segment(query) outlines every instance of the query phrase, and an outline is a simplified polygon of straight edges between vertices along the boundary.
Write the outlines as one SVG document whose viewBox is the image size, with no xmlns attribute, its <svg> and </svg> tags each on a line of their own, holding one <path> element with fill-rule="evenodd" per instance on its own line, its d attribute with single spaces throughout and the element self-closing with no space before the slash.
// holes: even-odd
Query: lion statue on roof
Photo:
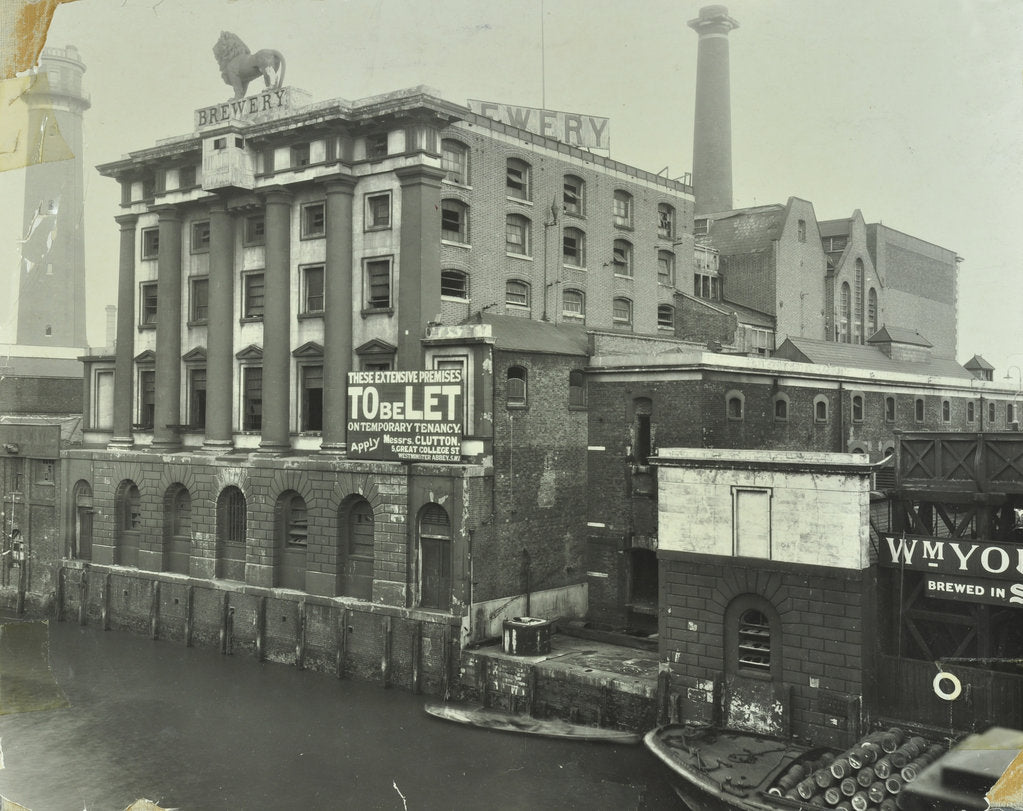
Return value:
<svg viewBox="0 0 1023 811">
<path fill-rule="evenodd" d="M 245 97 L 249 83 L 262 75 L 267 88 L 279 89 L 283 84 L 286 63 L 283 55 L 277 50 L 265 49 L 252 53 L 238 36 L 230 32 L 222 31 L 219 39 L 213 48 L 214 55 L 220 67 L 223 80 L 234 89 L 234 100 Z"/>
</svg>

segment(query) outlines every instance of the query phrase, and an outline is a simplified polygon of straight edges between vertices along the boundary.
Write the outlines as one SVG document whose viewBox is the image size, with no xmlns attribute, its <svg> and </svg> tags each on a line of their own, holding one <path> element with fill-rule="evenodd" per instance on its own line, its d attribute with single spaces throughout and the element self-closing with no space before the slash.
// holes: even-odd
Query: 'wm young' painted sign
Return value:
<svg viewBox="0 0 1023 811">
<path fill-rule="evenodd" d="M 437 370 L 350 372 L 348 376 L 348 449 L 350 458 L 398 461 L 460 462 L 463 427 L 463 373 L 461 369 Z"/>
<path fill-rule="evenodd" d="M 519 106 L 469 99 L 466 104 L 474 113 L 541 135 L 553 138 L 575 146 L 592 148 L 609 149 L 608 118 Z"/>
<path fill-rule="evenodd" d="M 1017 545 L 965 539 L 937 539 L 930 537 L 908 535 L 904 537 L 886 536 L 879 553 L 879 561 L 882 565 L 932 573 L 984 576 L 1005 580 L 1016 579 L 1023 574 L 1023 545 Z"/>
</svg>

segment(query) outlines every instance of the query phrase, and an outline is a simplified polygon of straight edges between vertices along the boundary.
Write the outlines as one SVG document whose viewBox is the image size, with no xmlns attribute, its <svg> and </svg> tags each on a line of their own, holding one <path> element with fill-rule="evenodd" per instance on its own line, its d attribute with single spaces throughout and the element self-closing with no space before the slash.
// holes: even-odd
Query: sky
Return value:
<svg viewBox="0 0 1023 811">
<path fill-rule="evenodd" d="M 81 0 L 58 6 L 46 44 L 77 46 L 88 69 L 83 80 L 93 105 L 85 114 L 86 249 L 90 343 L 104 344 L 105 305 L 116 302 L 118 187 L 92 167 L 192 130 L 192 110 L 230 98 L 211 50 L 222 29 L 237 33 L 253 51 L 273 47 L 287 57 L 286 84 L 308 90 L 315 100 L 354 99 L 425 83 L 458 104 L 472 98 L 610 117 L 611 158 L 674 177 L 690 171 L 697 37 L 686 25 L 705 3 L 682 0 L 229 0 Z M 1017 245 L 1023 221 L 1023 1 L 1014 0 L 735 0 L 725 5 L 741 26 L 730 34 L 734 201 L 735 207 L 809 199 L 819 220 L 849 217 L 852 212 L 955 251 L 960 255 L 958 361 L 980 353 L 997 367 L 996 377 L 1023 365 L 1023 265 Z M 0 173 L 0 262 L 16 262 L 22 215 L 20 171 Z"/>
</svg>

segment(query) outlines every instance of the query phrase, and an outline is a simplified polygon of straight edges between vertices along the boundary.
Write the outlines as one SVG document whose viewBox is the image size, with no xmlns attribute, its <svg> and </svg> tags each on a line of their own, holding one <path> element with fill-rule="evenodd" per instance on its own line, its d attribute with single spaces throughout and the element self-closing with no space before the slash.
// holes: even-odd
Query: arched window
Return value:
<svg viewBox="0 0 1023 811">
<path fill-rule="evenodd" d="M 729 391 L 726 395 L 726 415 L 729 420 L 742 420 L 744 415 L 744 396 L 741 392 L 735 391 Z"/>
<path fill-rule="evenodd" d="M 563 211 L 567 214 L 577 216 L 584 216 L 585 212 L 585 182 L 581 177 L 570 175 L 564 176 L 563 193 Z"/>
<path fill-rule="evenodd" d="M 563 307 L 562 314 L 566 319 L 581 320 L 585 318 L 585 295 L 582 291 L 574 289 L 565 289 L 562 294 L 563 302 Z"/>
<path fill-rule="evenodd" d="M 675 282 L 675 254 L 670 251 L 664 250 L 658 251 L 658 282 L 665 285 L 673 286 Z"/>
<path fill-rule="evenodd" d="M 975 403 L 970 400 L 967 404 L 967 422 L 971 423 L 975 422 Z"/>
<path fill-rule="evenodd" d="M 528 405 L 527 394 L 527 370 L 521 366 L 512 366 L 507 369 L 506 385 L 507 383 L 506 396 L 506 402 L 509 407 L 524 407 Z"/>
<path fill-rule="evenodd" d="M 116 519 L 115 538 L 114 563 L 126 566 L 138 566 L 139 543 L 142 527 L 141 498 L 139 489 L 133 481 L 125 480 L 120 483 L 115 494 Z"/>
<path fill-rule="evenodd" d="M 632 195 L 623 190 L 616 190 L 614 193 L 613 206 L 613 222 L 616 227 L 632 228 L 632 216 L 633 200 Z"/>
<path fill-rule="evenodd" d="M 885 396 L 885 422 L 894 422 L 896 418 L 896 399 L 892 396 Z"/>
<path fill-rule="evenodd" d="M 374 516 L 371 504 L 362 496 L 351 496 L 342 503 L 338 515 L 339 594 L 371 601 L 374 575 L 375 549 Z"/>
<path fill-rule="evenodd" d="M 563 237 L 563 260 L 564 264 L 575 267 L 585 267 L 585 234 L 582 230 L 572 227 L 564 228 Z"/>
<path fill-rule="evenodd" d="M 275 571 L 275 584 L 285 588 L 303 590 L 305 586 L 306 562 L 308 535 L 308 519 L 306 503 L 302 496 L 293 490 L 283 492 L 278 498 L 275 509 L 275 549 L 277 556 Z"/>
<path fill-rule="evenodd" d="M 867 337 L 871 337 L 877 332 L 878 326 L 878 300 L 876 288 L 871 287 L 868 292 L 867 305 L 867 328 L 868 332 Z"/>
<path fill-rule="evenodd" d="M 633 320 L 633 305 L 630 299 L 621 297 L 613 299 L 612 306 L 612 320 L 615 327 L 631 327 Z"/>
<path fill-rule="evenodd" d="M 582 370 L 577 369 L 571 371 L 569 375 L 569 406 L 574 407 L 586 407 L 586 393 L 585 376 Z"/>
<path fill-rule="evenodd" d="M 614 274 L 620 276 L 633 277 L 633 246 L 628 240 L 620 239 L 616 239 L 613 244 L 612 266 Z"/>
<path fill-rule="evenodd" d="M 530 305 L 530 287 L 528 283 L 520 280 L 509 280 L 506 284 L 506 304 L 516 307 L 523 307 L 528 308 Z"/>
<path fill-rule="evenodd" d="M 789 399 L 787 395 L 780 393 L 774 396 L 774 416 L 775 420 L 782 421 L 788 420 L 789 414 Z"/>
<path fill-rule="evenodd" d="M 441 203 L 441 236 L 442 240 L 459 244 L 469 244 L 468 211 L 468 206 L 459 200 L 451 199 L 444 199 Z"/>
<path fill-rule="evenodd" d="M 507 162 L 506 187 L 507 196 L 516 199 L 531 200 L 531 168 L 529 164 L 517 158 L 510 158 Z"/>
<path fill-rule="evenodd" d="M 192 502 L 188 488 L 179 483 L 170 486 L 165 494 L 164 501 L 164 566 L 169 571 L 188 574 L 191 548 Z"/>
<path fill-rule="evenodd" d="M 531 221 L 526 217 L 519 214 L 509 214 L 506 218 L 506 252 L 513 255 L 526 256 L 531 256 Z"/>
<path fill-rule="evenodd" d="M 852 418 L 853 422 L 863 422 L 864 416 L 864 399 L 862 395 L 858 394 L 854 394 L 852 397 Z"/>
<path fill-rule="evenodd" d="M 946 399 L 942 401 L 941 410 L 942 408 L 942 421 L 946 423 L 951 422 L 951 414 L 950 401 Z"/>
<path fill-rule="evenodd" d="M 442 156 L 441 167 L 446 173 L 445 180 L 452 183 L 463 185 L 469 185 L 469 152 L 468 147 L 460 142 L 445 138 L 442 142 Z"/>
<path fill-rule="evenodd" d="M 855 307 L 853 337 L 853 343 L 859 344 L 863 344 L 864 304 L 864 287 L 865 279 L 864 264 L 861 258 L 857 258 L 855 262 Z"/>
<path fill-rule="evenodd" d="M 852 314 L 850 286 L 847 282 L 843 282 L 841 286 L 841 303 L 840 326 L 840 341 L 846 343 L 850 343 L 850 336 L 852 325 Z"/>
<path fill-rule="evenodd" d="M 725 610 L 725 665 L 726 675 L 741 675 L 756 678 L 771 679 L 780 677 L 780 652 L 782 648 L 780 621 L 774 607 L 766 600 L 758 595 L 742 594 L 733 599 Z"/>
<path fill-rule="evenodd" d="M 669 304 L 660 304 L 657 309 L 657 324 L 659 328 L 674 329 L 675 323 L 675 308 Z"/>
<path fill-rule="evenodd" d="M 441 295 L 445 297 L 455 298 L 464 300 L 469 298 L 469 279 L 468 274 L 463 271 L 454 269 L 446 269 L 441 271 Z"/>
<path fill-rule="evenodd" d="M 92 489 L 89 483 L 83 479 L 76 483 L 73 491 L 74 519 L 72 528 L 71 549 L 71 557 L 83 560 L 91 560 L 92 556 L 93 496 Z"/>
<path fill-rule="evenodd" d="M 988 422 L 992 427 L 996 420 L 996 404 L 992 402 L 988 403 Z"/>
<path fill-rule="evenodd" d="M 421 607 L 446 610 L 450 607 L 452 586 L 451 573 L 452 568 L 451 529 L 448 514 L 440 504 L 431 503 L 424 506 L 420 513 L 418 524 L 419 550 L 419 603 Z"/>
<path fill-rule="evenodd" d="M 246 515 L 247 507 L 246 500 L 241 490 L 235 486 L 227 486 L 221 492 L 218 497 L 216 510 L 217 514 L 216 577 L 234 580 L 244 580 L 245 572 L 246 528 Z"/>
<path fill-rule="evenodd" d="M 925 406 L 923 398 L 916 398 L 915 403 L 915 420 L 918 422 L 923 422 L 925 418 Z"/>
<path fill-rule="evenodd" d="M 675 210 L 669 203 L 660 203 L 658 206 L 658 237 L 665 239 L 673 239 L 675 232 Z"/>
<path fill-rule="evenodd" d="M 817 395 L 814 400 L 814 416 L 815 422 L 822 423 L 828 421 L 829 415 L 829 401 L 825 395 Z"/>
</svg>

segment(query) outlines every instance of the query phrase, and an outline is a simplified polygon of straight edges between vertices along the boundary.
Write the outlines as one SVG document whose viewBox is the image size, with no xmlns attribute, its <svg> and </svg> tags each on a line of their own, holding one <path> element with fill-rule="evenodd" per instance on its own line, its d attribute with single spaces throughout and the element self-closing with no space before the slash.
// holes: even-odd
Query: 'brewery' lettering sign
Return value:
<svg viewBox="0 0 1023 811">
<path fill-rule="evenodd" d="M 287 87 L 275 90 L 270 89 L 258 94 L 194 110 L 194 121 L 196 130 L 227 124 L 247 124 L 271 119 L 289 111 L 292 107 L 292 88 Z"/>
<path fill-rule="evenodd" d="M 350 372 L 348 376 L 348 449 L 350 458 L 401 461 L 460 462 L 463 427 L 463 373 L 461 369 L 435 370 Z"/>
<path fill-rule="evenodd" d="M 553 138 L 575 146 L 604 149 L 609 149 L 608 118 L 599 117 L 469 99 L 466 104 L 474 113 L 541 135 Z"/>
<path fill-rule="evenodd" d="M 939 539 L 931 537 L 906 535 L 901 537 L 886 536 L 879 552 L 879 561 L 882 565 L 932 573 L 987 576 L 1003 580 L 1015 579 L 1023 574 L 1023 545 L 1010 544 L 966 539 Z"/>
</svg>

